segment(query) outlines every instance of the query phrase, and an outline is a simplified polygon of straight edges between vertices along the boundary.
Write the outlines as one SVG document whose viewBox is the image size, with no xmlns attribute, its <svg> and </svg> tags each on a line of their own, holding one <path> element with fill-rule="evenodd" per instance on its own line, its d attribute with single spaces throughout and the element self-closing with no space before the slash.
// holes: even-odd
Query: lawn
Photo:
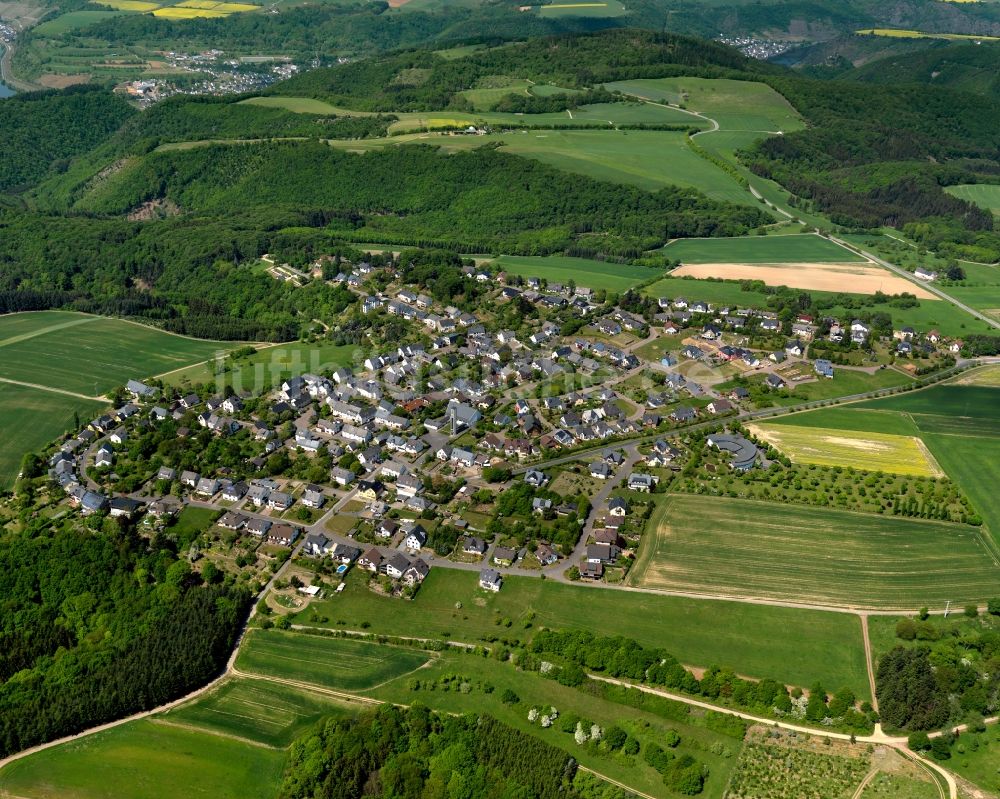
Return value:
<svg viewBox="0 0 1000 799">
<path fill-rule="evenodd" d="M 980 207 L 990 210 L 995 214 L 1000 214 L 1000 185 L 984 184 L 964 184 L 946 187 L 945 191 L 955 197 L 975 204 Z"/>
<path fill-rule="evenodd" d="M 106 403 L 86 400 L 37 389 L 0 382 L 0 431 L 3 437 L 3 445 L 0 449 L 0 493 L 12 487 L 20 468 L 21 459 L 25 453 L 39 449 L 62 434 L 73 429 L 75 412 L 84 423 L 105 408 Z"/>
<path fill-rule="evenodd" d="M 640 283 L 656 277 L 661 272 L 647 267 L 612 263 L 581 258 L 557 256 L 544 257 L 528 256 L 501 256 L 492 263 L 496 268 L 514 274 L 545 279 L 550 283 L 566 283 L 571 280 L 580 286 L 622 292 Z"/>
<path fill-rule="evenodd" d="M 233 739 L 170 726 L 147 720 L 139 720 L 50 749 L 10 764 L 0 772 L 0 794 L 29 799 L 160 799 L 165 796 L 188 797 L 210 797 L 214 799 L 273 799 L 283 768 L 285 753 L 276 750 L 247 744 Z"/>
<path fill-rule="evenodd" d="M 885 433 L 784 425 L 756 424 L 751 426 L 751 432 L 791 458 L 793 462 L 829 466 L 855 467 L 871 471 L 881 471 L 899 474 L 935 477 L 941 476 L 942 472 L 918 437 Z"/>
<path fill-rule="evenodd" d="M 47 311 L 0 317 L 0 377 L 43 385 L 87 395 L 99 395 L 134 378 L 142 379 L 178 368 L 231 348 L 231 344 L 190 339 L 121 320 L 60 311 Z"/>
<path fill-rule="evenodd" d="M 415 650 L 392 648 L 387 649 L 368 642 L 267 630 L 253 630 L 242 645 L 235 665 L 239 670 L 250 673 L 283 678 L 348 691 L 359 691 L 369 689 L 421 667 L 429 658 L 428 654 Z"/>
<path fill-rule="evenodd" d="M 336 626 L 339 622 L 351 630 L 367 623 L 374 633 L 450 638 L 472 642 L 497 636 L 527 638 L 541 626 L 590 630 L 599 635 L 625 635 L 649 646 L 664 648 L 686 663 L 697 666 L 724 665 L 754 677 L 771 677 L 790 684 L 809 685 L 818 679 L 829 685 L 850 685 L 860 696 L 869 694 L 859 625 L 855 617 L 844 614 L 633 592 L 508 576 L 500 593 L 488 595 L 477 587 L 477 573 L 435 567 L 412 603 L 376 595 L 366 587 L 363 574 L 350 573 L 345 592 L 310 606 Z M 313 623 L 309 612 L 299 615 L 302 623 Z"/>
<path fill-rule="evenodd" d="M 681 239 L 671 242 L 662 251 L 667 257 L 686 263 L 835 263 L 861 262 L 865 260 L 848 250 L 817 235 L 811 234 L 792 234 L 779 236 L 753 236 L 730 238 Z"/>
<path fill-rule="evenodd" d="M 269 746 L 283 748 L 291 744 L 294 738 L 321 718 L 328 716 L 354 715 L 360 705 L 343 703 L 321 694 L 307 692 L 295 688 L 264 680 L 237 678 L 226 682 L 193 702 L 157 716 L 158 720 L 202 728 L 209 732 L 246 739 Z"/>
<path fill-rule="evenodd" d="M 911 378 L 894 369 L 879 370 L 871 374 L 839 367 L 835 367 L 834 379 L 823 378 L 807 382 L 790 384 L 791 389 L 791 397 L 778 399 L 778 403 L 792 405 L 809 401 L 816 401 L 856 395 L 880 389 L 900 386 L 912 382 Z"/>
<path fill-rule="evenodd" d="M 1000 568 L 986 549 L 978 528 L 950 523 L 880 516 L 823 508 L 801 507 L 718 497 L 672 495 L 662 502 L 651 519 L 640 555 L 629 582 L 640 587 L 788 600 L 866 608 L 910 608 L 935 602 L 983 600 L 995 594 Z"/>
<path fill-rule="evenodd" d="M 169 385 L 180 386 L 217 382 L 220 393 L 225 385 L 231 385 L 237 392 L 244 391 L 259 393 L 268 387 L 278 385 L 285 379 L 294 375 L 329 372 L 340 366 L 353 364 L 358 347 L 348 345 L 339 345 L 325 341 L 317 343 L 292 342 L 271 347 L 261 347 L 256 353 L 233 362 L 222 360 L 205 361 L 167 375 L 164 379 Z"/>
</svg>

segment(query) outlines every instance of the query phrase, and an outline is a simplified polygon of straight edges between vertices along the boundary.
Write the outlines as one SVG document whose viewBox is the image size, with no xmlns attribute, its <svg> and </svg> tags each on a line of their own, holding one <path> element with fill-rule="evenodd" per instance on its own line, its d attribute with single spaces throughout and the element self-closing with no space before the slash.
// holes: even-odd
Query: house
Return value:
<svg viewBox="0 0 1000 799">
<path fill-rule="evenodd" d="M 619 545 L 620 537 L 617 530 L 609 528 L 606 528 L 602 530 L 595 530 L 594 535 L 595 543 L 600 544 L 608 544 Z"/>
<path fill-rule="evenodd" d="M 232 511 L 227 511 L 217 522 L 218 526 L 231 530 L 238 530 L 244 527 L 248 522 L 248 518 L 242 514 Z"/>
<path fill-rule="evenodd" d="M 638 473 L 634 473 L 629 476 L 627 485 L 630 490 L 648 493 L 652 492 L 657 484 L 659 479 L 657 476 L 653 475 Z"/>
<path fill-rule="evenodd" d="M 797 340 L 791 340 L 786 343 L 784 352 L 789 357 L 801 357 L 805 351 L 805 348 L 801 341 L 796 339 Z"/>
<path fill-rule="evenodd" d="M 486 543 L 483 539 L 469 536 L 464 539 L 462 545 L 462 554 L 471 555 L 481 556 L 486 553 L 488 547 Z"/>
<path fill-rule="evenodd" d="M 604 573 L 604 568 L 602 562 L 594 562 L 586 561 L 580 565 L 579 570 L 581 579 L 594 580 L 598 580 L 602 578 Z"/>
<path fill-rule="evenodd" d="M 611 516 L 620 517 L 626 516 L 628 512 L 628 504 L 625 499 L 618 497 L 614 497 L 608 501 L 608 512 Z"/>
<path fill-rule="evenodd" d="M 336 544 L 330 553 L 333 560 L 338 563 L 348 565 L 352 563 L 360 557 L 361 551 L 359 548 L 344 544 Z"/>
<path fill-rule="evenodd" d="M 129 497 L 116 497 L 111 499 L 109 504 L 110 514 L 113 517 L 118 517 L 131 518 L 139 509 L 143 507 L 142 503 Z"/>
<path fill-rule="evenodd" d="M 286 547 L 292 546 L 299 535 L 298 529 L 286 524 L 276 524 L 271 526 L 267 534 L 266 540 L 270 543 L 281 546 Z"/>
<path fill-rule="evenodd" d="M 384 563 L 382 567 L 386 575 L 394 579 L 400 579 L 410 567 L 410 561 L 400 553 L 393 553 Z"/>
<path fill-rule="evenodd" d="M 269 520 L 257 518 L 251 518 L 245 525 L 247 532 L 260 537 L 265 536 L 273 524 Z"/>
<path fill-rule="evenodd" d="M 376 548 L 372 547 L 366 551 L 358 558 L 357 562 L 359 567 L 371 572 L 376 572 L 381 569 L 384 559 L 380 551 Z"/>
<path fill-rule="evenodd" d="M 79 505 L 82 513 L 86 515 L 107 510 L 109 505 L 107 498 L 98 492 L 92 491 L 85 491 L 79 501 Z"/>
<path fill-rule="evenodd" d="M 900 341 L 912 341 L 915 335 L 915 330 L 911 327 L 905 327 L 893 331 L 893 338 Z"/>
<path fill-rule="evenodd" d="M 729 391 L 729 397 L 734 401 L 739 401 L 748 399 L 751 396 L 749 391 L 746 387 L 738 386 Z"/>
<path fill-rule="evenodd" d="M 732 404 L 727 399 L 716 399 L 707 405 L 707 409 L 714 415 L 725 413 L 727 413 L 733 410 Z"/>
<path fill-rule="evenodd" d="M 712 434 L 705 440 L 709 446 L 730 454 L 730 464 L 731 468 L 742 471 L 747 471 L 755 465 L 758 457 L 758 447 L 753 443 L 739 434 Z"/>
<path fill-rule="evenodd" d="M 287 510 L 294 502 L 294 498 L 288 493 L 277 491 L 273 491 L 268 495 L 267 502 L 268 508 L 281 511 Z"/>
<path fill-rule="evenodd" d="M 136 399 L 147 399 L 153 396 L 157 393 L 156 389 L 136 380 L 129 380 L 126 384 L 126 390 Z"/>
<path fill-rule="evenodd" d="M 317 556 L 321 556 L 327 553 L 330 543 L 329 539 L 323 533 L 311 533 L 306 536 L 303 545 L 303 552 L 308 555 Z"/>
<path fill-rule="evenodd" d="M 416 558 L 411 562 L 409 566 L 404 572 L 402 576 L 402 581 L 408 585 L 415 585 L 422 582 L 429 573 L 430 569 L 429 565 L 420 558 Z"/>
<path fill-rule="evenodd" d="M 493 555 L 493 563 L 502 566 L 511 566 L 517 558 L 517 553 L 514 549 L 506 547 L 495 547 Z"/>
<path fill-rule="evenodd" d="M 302 496 L 301 501 L 304 506 L 310 508 L 319 509 L 325 504 L 326 498 L 320 486 L 309 484 L 305 489 Z"/>
<path fill-rule="evenodd" d="M 335 467 L 331 469 L 331 480 L 341 487 L 345 487 L 354 481 L 355 477 L 354 473 L 347 469 L 339 467 Z"/>
<path fill-rule="evenodd" d="M 179 402 L 180 406 L 185 409 L 188 410 L 200 404 L 200 399 L 197 395 L 192 393 L 183 397 Z"/>
<path fill-rule="evenodd" d="M 704 326 L 701 336 L 702 339 L 713 341 L 717 339 L 721 336 L 721 331 L 717 326 L 710 324 Z"/>
<path fill-rule="evenodd" d="M 611 468 L 606 462 L 601 461 L 590 464 L 590 474 L 593 478 L 604 480 L 609 478 L 613 472 Z"/>
<path fill-rule="evenodd" d="M 222 487 L 222 499 L 231 502 L 238 502 L 245 496 L 248 490 L 247 484 L 243 482 L 235 482 L 237 483 L 226 482 Z"/>
<path fill-rule="evenodd" d="M 209 497 L 213 496 L 219 491 L 221 484 L 219 480 L 214 478 L 201 478 L 196 485 L 194 492 L 202 496 Z"/>
<path fill-rule="evenodd" d="M 549 499 L 536 497 L 532 501 L 532 512 L 539 514 L 544 514 L 544 512 L 552 508 L 552 501 Z"/>
<path fill-rule="evenodd" d="M 814 370 L 817 375 L 831 379 L 834 377 L 834 370 L 833 365 L 828 359 L 816 359 L 814 362 Z"/>
<path fill-rule="evenodd" d="M 914 276 L 921 280 L 928 281 L 934 281 L 938 277 L 938 273 L 922 266 L 918 266 L 914 271 Z"/>
<path fill-rule="evenodd" d="M 407 549 L 414 550 L 418 550 L 422 548 L 426 542 L 427 538 L 427 533 L 421 525 L 414 523 L 408 523 L 401 526 L 405 536 L 403 544 Z"/>
<path fill-rule="evenodd" d="M 105 442 L 97 451 L 95 459 L 95 464 L 98 468 L 112 466 L 114 459 L 114 453 L 110 445 Z"/>
<path fill-rule="evenodd" d="M 381 497 L 385 490 L 384 484 L 379 481 L 359 480 L 357 490 L 357 496 L 361 499 L 372 501 L 378 500 Z"/>
<path fill-rule="evenodd" d="M 200 475 L 192 471 L 186 470 L 181 473 L 180 480 L 182 484 L 191 488 L 195 487 L 200 479 Z"/>
<path fill-rule="evenodd" d="M 593 544 L 586 547 L 586 559 L 588 563 L 594 563 L 604 565 L 614 563 L 620 553 L 620 549 L 617 545 L 607 544 Z"/>
<path fill-rule="evenodd" d="M 499 592 L 502 586 L 503 579 L 501 573 L 491 568 L 486 568 L 480 571 L 479 581 L 479 585 L 482 589 L 493 592 Z"/>
<path fill-rule="evenodd" d="M 112 443 L 118 445 L 124 444 L 128 439 L 128 434 L 124 427 L 119 427 L 110 434 L 109 438 Z"/>
<path fill-rule="evenodd" d="M 551 565 L 559 560 L 558 554 L 553 550 L 551 546 L 545 543 L 540 543 L 535 552 L 535 556 L 543 566 Z"/>
<path fill-rule="evenodd" d="M 538 488 L 542 487 L 547 483 L 548 479 L 544 473 L 538 470 L 530 469 L 525 473 L 524 482 L 533 487 Z"/>
<path fill-rule="evenodd" d="M 694 408 L 687 406 L 679 406 L 670 414 L 670 418 L 677 422 L 687 422 L 696 418 L 697 414 L 696 410 Z"/>
<path fill-rule="evenodd" d="M 785 387 L 785 381 L 779 376 L 773 373 L 769 373 L 764 380 L 766 386 L 772 389 L 779 389 Z"/>
</svg>

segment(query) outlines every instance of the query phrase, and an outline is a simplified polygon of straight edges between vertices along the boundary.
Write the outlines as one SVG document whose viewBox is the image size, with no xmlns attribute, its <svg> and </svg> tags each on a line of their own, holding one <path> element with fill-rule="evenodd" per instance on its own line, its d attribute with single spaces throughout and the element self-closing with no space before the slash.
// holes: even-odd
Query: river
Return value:
<svg viewBox="0 0 1000 799">
<path fill-rule="evenodd" d="M 3 83 L 2 79 L 0 79 L 0 99 L 12 96 L 15 93 L 13 89 Z M 0 59 L 5 55 L 5 47 L 0 43 Z"/>
</svg>

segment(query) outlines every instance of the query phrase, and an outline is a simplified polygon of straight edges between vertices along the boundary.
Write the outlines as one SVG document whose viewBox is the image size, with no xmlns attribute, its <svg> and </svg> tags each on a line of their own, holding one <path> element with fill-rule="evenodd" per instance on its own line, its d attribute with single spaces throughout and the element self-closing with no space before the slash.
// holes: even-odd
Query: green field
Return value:
<svg viewBox="0 0 1000 799">
<path fill-rule="evenodd" d="M 59 311 L 46 311 L 0 317 L 0 378 L 23 381 L 87 395 L 98 395 L 133 378 L 141 379 L 169 371 L 231 348 L 229 344 L 191 339 L 120 320 Z"/>
<path fill-rule="evenodd" d="M 809 234 L 794 234 L 777 236 L 755 236 L 730 238 L 689 239 L 675 240 L 661 250 L 667 257 L 686 263 L 834 263 L 863 262 L 863 259 L 846 249 L 817 235 Z"/>
<path fill-rule="evenodd" d="M 534 6 L 535 11 L 541 16 L 547 18 L 578 17 L 595 17 L 600 18 L 621 16 L 627 13 L 626 7 L 618 0 L 598 0 L 593 2 L 557 2 Z"/>
<path fill-rule="evenodd" d="M 118 12 L 103 10 L 78 10 L 66 13 L 44 22 L 33 29 L 33 33 L 40 36 L 56 36 L 88 26 L 112 17 L 118 16 Z"/>
<path fill-rule="evenodd" d="M 793 425 L 832 427 L 860 430 L 883 430 L 904 435 L 919 435 L 937 462 L 949 477 L 960 485 L 983 520 L 994 541 L 1000 546 L 1000 505 L 995 500 L 1000 454 L 1000 389 L 982 386 L 946 384 L 880 399 L 856 403 L 842 409 L 826 409 L 790 416 L 782 423 Z"/>
<path fill-rule="evenodd" d="M 849 685 L 861 696 L 869 693 L 859 624 L 855 618 L 845 614 L 612 590 L 511 576 L 506 578 L 501 593 L 488 595 L 477 587 L 477 573 L 437 568 L 432 570 L 414 601 L 402 602 L 375 594 L 366 587 L 363 575 L 350 574 L 345 592 L 310 606 L 330 620 L 330 627 L 340 623 L 352 630 L 367 622 L 374 633 L 439 637 L 474 642 L 495 636 L 527 638 L 539 627 L 585 629 L 600 635 L 621 635 L 634 638 L 647 646 L 662 647 L 686 663 L 699 666 L 722 665 L 754 677 L 772 677 L 789 684 L 810 685 L 818 679 L 827 685 Z M 310 615 L 302 614 L 301 623 L 312 623 Z M 512 621 L 511 630 L 502 625 L 505 619 Z M 530 629 L 523 625 L 530 618 Z"/>
<path fill-rule="evenodd" d="M 321 718 L 327 716 L 351 715 L 359 709 L 360 705 L 343 703 L 321 694 L 308 692 L 266 680 L 238 678 L 226 682 L 193 702 L 157 716 L 158 720 L 176 724 L 195 726 L 212 733 L 241 738 L 269 746 L 282 748 L 290 745 L 293 739 Z"/>
<path fill-rule="evenodd" d="M 578 286 L 621 292 L 656 276 L 660 272 L 646 267 L 612 263 L 579 258 L 558 256 L 543 257 L 529 256 L 501 256 L 492 262 L 494 267 L 513 274 L 544 279 L 551 283 L 566 283 L 572 279 Z"/>
<path fill-rule="evenodd" d="M 753 433 L 798 463 L 860 468 L 870 471 L 881 471 L 898 474 L 935 477 L 942 476 L 941 471 L 918 437 L 878 432 L 867 432 L 829 428 L 763 424 L 750 425 Z"/>
<path fill-rule="evenodd" d="M 162 799 L 166 796 L 183 797 L 210 797 L 214 799 L 273 799 L 285 759 L 283 752 L 197 731 L 142 720 L 133 722 L 62 745 L 14 762 L 0 772 L 0 795 L 32 799 Z"/>
<path fill-rule="evenodd" d="M 964 525 L 863 514 L 823 508 L 800 507 L 717 497 L 670 495 L 653 515 L 639 559 L 629 577 L 632 584 L 643 587 L 868 608 L 908 608 L 936 602 L 983 600 L 995 594 L 1000 566 L 986 549 L 978 529 Z"/>
<path fill-rule="evenodd" d="M 1000 214 L 1000 185 L 984 184 L 965 184 L 946 187 L 945 191 L 953 196 L 972 203 L 980 207 L 991 211 L 995 214 Z"/>
<path fill-rule="evenodd" d="M 788 101 L 772 88 L 761 83 L 723 79 L 681 77 L 623 81 L 606 84 L 607 88 L 649 100 L 679 105 L 690 111 L 700 113 L 717 121 L 721 131 L 743 131 L 755 134 L 762 134 L 778 131 L 787 132 L 803 129 L 804 122 Z M 706 134 L 702 143 L 706 145 L 712 134 Z"/>
<path fill-rule="evenodd" d="M 387 649 L 367 642 L 323 637 L 314 635 L 281 633 L 277 631 L 255 630 L 243 641 L 236 663 L 237 668 L 244 672 L 280 678 L 348 691 L 366 690 L 419 668 L 430 659 L 428 655 L 419 651 L 396 648 Z"/>
<path fill-rule="evenodd" d="M 103 409 L 107 403 L 86 400 L 41 390 L 0 382 L 0 430 L 3 436 L 3 445 L 0 449 L 0 492 L 8 490 L 13 486 L 23 455 L 72 430 L 74 422 L 74 412 L 78 413 L 82 421 L 87 421 Z"/>
<path fill-rule="evenodd" d="M 329 145 L 359 151 L 416 142 L 437 145 L 447 150 L 470 149 L 493 143 L 502 143 L 504 149 L 514 154 L 535 159 L 560 169 L 601 180 L 634 185 L 653 191 L 672 185 L 694 188 L 715 199 L 745 204 L 757 203 L 731 176 L 714 164 L 700 157 L 688 146 L 685 133 L 677 131 L 597 130 L 525 130 L 508 133 L 479 136 L 451 136 L 427 134 L 407 134 L 381 139 L 330 141 Z M 444 125 L 464 124 L 461 115 L 448 113 L 439 117 Z"/>
<path fill-rule="evenodd" d="M 237 391 L 248 390 L 257 393 L 267 387 L 279 384 L 288 377 L 305 373 L 319 373 L 331 371 L 340 366 L 353 364 L 358 348 L 350 345 L 339 345 L 326 341 L 315 343 L 291 342 L 271 347 L 260 348 L 256 353 L 232 363 L 214 360 L 204 361 L 171 373 L 163 378 L 167 384 L 178 386 L 216 382 L 233 386 Z"/>
<path fill-rule="evenodd" d="M 326 115 L 337 114 L 363 115 L 362 112 L 347 111 L 336 107 L 326 102 L 312 98 L 272 96 L 264 96 L 250 98 L 240 102 L 249 105 L 255 105 L 272 108 L 280 108 L 295 113 Z"/>
</svg>

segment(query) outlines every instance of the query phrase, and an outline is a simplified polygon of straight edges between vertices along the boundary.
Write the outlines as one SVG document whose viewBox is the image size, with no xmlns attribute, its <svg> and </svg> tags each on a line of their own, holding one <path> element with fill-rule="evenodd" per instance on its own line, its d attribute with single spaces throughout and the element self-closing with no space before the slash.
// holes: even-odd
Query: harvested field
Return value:
<svg viewBox="0 0 1000 799">
<path fill-rule="evenodd" d="M 945 475 L 921 440 L 914 436 L 783 425 L 748 425 L 750 432 L 790 457 L 794 462 L 830 466 L 838 466 L 908 475 L 939 477 Z"/>
<path fill-rule="evenodd" d="M 809 290 L 837 292 L 849 287 L 851 293 L 874 294 L 879 291 L 888 294 L 910 293 L 922 299 L 938 299 L 925 289 L 874 264 L 795 262 L 770 264 L 756 263 L 710 263 L 684 264 L 670 274 L 677 277 L 718 278 L 729 280 L 759 280 L 769 285 L 781 285 Z"/>
<path fill-rule="evenodd" d="M 710 496 L 670 495 L 659 505 L 650 520 L 639 555 L 628 582 L 641 587 L 863 608 L 902 608 L 934 603 L 980 601 L 993 594 L 1000 571 L 977 528 L 958 524 Z"/>
<path fill-rule="evenodd" d="M 38 83 L 48 88 L 57 89 L 63 89 L 75 85 L 88 83 L 92 76 L 87 72 L 82 74 L 61 75 L 51 74 L 42 75 L 38 79 Z"/>
</svg>

